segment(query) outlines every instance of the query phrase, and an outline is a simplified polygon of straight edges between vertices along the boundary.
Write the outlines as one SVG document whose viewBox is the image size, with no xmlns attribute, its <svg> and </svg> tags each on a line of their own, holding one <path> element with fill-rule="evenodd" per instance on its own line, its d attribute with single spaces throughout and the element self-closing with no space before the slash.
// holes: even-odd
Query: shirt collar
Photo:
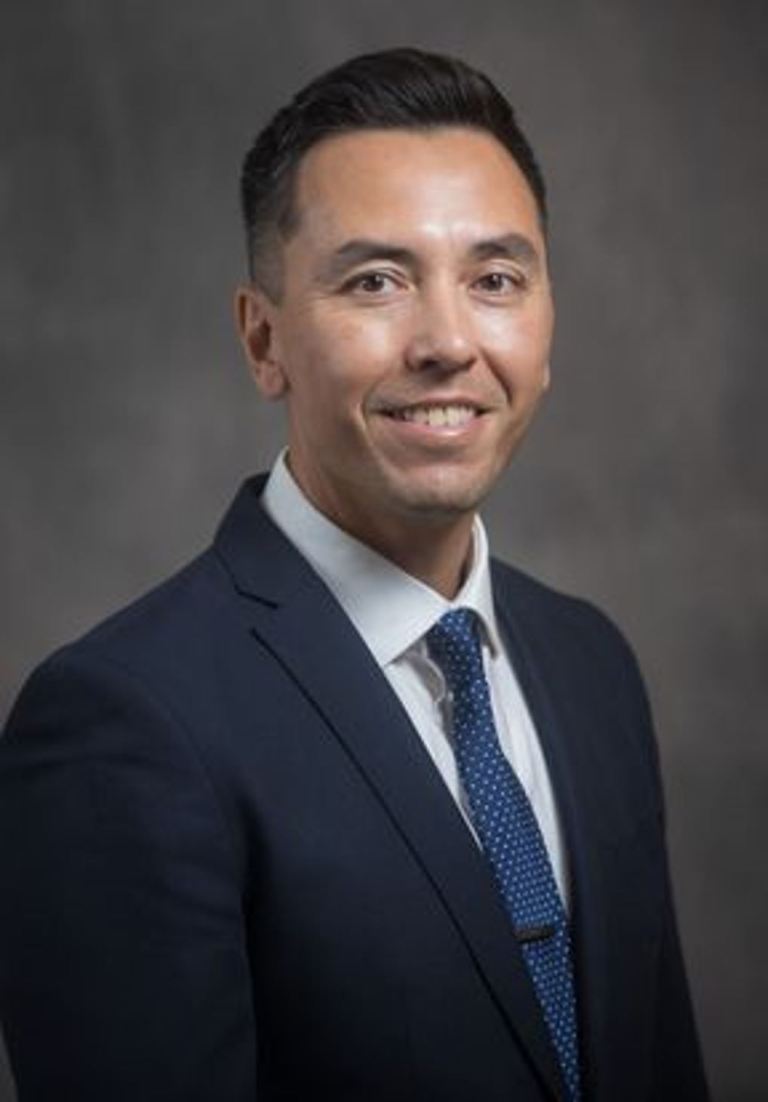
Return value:
<svg viewBox="0 0 768 1102">
<path fill-rule="evenodd" d="M 482 623 L 485 635 L 494 653 L 501 648 L 493 604 L 487 536 L 480 517 L 475 517 L 472 533 L 472 559 L 469 573 L 455 599 L 449 602 L 440 594 L 334 524 L 311 504 L 288 470 L 285 449 L 274 463 L 262 497 L 263 506 L 273 521 L 308 561 L 333 593 L 382 668 L 416 645 L 446 611 L 460 607 L 473 609 Z"/>
</svg>

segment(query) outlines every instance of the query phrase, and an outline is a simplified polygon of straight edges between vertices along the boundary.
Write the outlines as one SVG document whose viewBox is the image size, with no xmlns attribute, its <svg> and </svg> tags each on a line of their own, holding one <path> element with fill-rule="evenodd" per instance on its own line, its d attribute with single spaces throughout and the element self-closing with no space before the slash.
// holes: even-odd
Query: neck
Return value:
<svg viewBox="0 0 768 1102">
<path fill-rule="evenodd" d="M 299 474 L 289 453 L 287 460 L 288 469 L 294 482 L 312 505 L 337 526 L 449 600 L 456 596 L 468 571 L 471 551 L 474 510 L 449 513 L 411 511 L 379 513 L 352 506 L 342 495 L 325 490 L 322 494 L 313 489 L 312 480 Z"/>
<path fill-rule="evenodd" d="M 471 565 L 472 529 L 474 514 L 467 514 L 449 521 L 403 525 L 401 531 L 394 531 L 389 527 L 380 529 L 374 524 L 367 532 L 349 531 L 353 536 L 449 600 L 454 598 L 461 587 Z"/>
</svg>

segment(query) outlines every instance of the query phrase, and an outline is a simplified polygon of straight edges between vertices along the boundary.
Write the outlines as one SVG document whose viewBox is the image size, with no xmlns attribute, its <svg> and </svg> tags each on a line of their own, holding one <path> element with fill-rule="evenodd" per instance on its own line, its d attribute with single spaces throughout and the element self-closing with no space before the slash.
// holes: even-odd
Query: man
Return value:
<svg viewBox="0 0 768 1102">
<path fill-rule="evenodd" d="M 0 1006 L 22 1102 L 301 1099 L 473 1102 L 701 1100 L 706 1094 L 674 921 L 663 837 L 662 800 L 646 699 L 633 658 L 618 632 L 597 611 L 490 560 L 477 507 L 514 453 L 548 384 L 552 311 L 543 180 L 509 106 L 487 79 L 458 62 L 407 49 L 355 59 L 310 85 L 261 133 L 245 161 L 243 195 L 252 279 L 237 295 L 238 326 L 257 387 L 288 408 L 288 447 L 269 477 L 246 482 L 207 552 L 159 589 L 49 660 L 29 681 L 11 718 L 0 758 L 2 874 Z"/>
</svg>

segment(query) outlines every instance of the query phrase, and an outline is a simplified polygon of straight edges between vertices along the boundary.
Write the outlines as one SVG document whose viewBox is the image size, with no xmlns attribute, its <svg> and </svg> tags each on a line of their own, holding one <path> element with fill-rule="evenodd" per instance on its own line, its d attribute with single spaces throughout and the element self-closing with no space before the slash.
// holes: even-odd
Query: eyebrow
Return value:
<svg viewBox="0 0 768 1102">
<path fill-rule="evenodd" d="M 538 267 L 540 263 L 539 253 L 529 238 L 522 234 L 515 232 L 506 234 L 476 243 L 470 251 L 473 259 L 480 260 L 491 259 L 497 257 L 519 261 L 532 268 Z"/>
<path fill-rule="evenodd" d="M 329 281 L 339 277 L 351 268 L 371 260 L 387 260 L 405 266 L 412 266 L 416 260 L 415 254 L 410 249 L 374 239 L 359 238 L 347 241 L 333 253 L 322 267 L 321 276 Z"/>
<path fill-rule="evenodd" d="M 355 238 L 346 242 L 336 250 L 322 267 L 321 276 L 329 281 L 337 278 L 353 267 L 371 260 L 386 260 L 409 267 L 417 266 L 419 261 L 416 253 L 407 247 L 395 245 L 389 242 L 368 238 Z M 501 258 L 519 261 L 534 272 L 540 265 L 539 253 L 527 236 L 516 232 L 476 241 L 469 249 L 469 256 L 473 261 Z"/>
</svg>

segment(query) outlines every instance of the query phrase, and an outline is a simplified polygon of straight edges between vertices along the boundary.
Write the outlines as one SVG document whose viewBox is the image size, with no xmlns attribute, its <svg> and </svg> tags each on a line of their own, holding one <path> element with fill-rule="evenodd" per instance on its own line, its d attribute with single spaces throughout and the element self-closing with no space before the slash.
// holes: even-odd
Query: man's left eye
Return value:
<svg viewBox="0 0 768 1102">
<path fill-rule="evenodd" d="M 482 291 L 489 291 L 493 293 L 503 293 L 519 289 L 522 285 L 522 279 L 508 272 L 489 272 L 480 277 L 475 283 Z"/>
</svg>

